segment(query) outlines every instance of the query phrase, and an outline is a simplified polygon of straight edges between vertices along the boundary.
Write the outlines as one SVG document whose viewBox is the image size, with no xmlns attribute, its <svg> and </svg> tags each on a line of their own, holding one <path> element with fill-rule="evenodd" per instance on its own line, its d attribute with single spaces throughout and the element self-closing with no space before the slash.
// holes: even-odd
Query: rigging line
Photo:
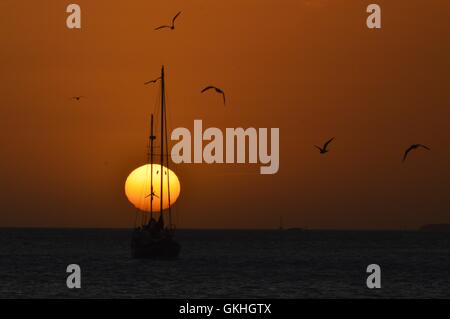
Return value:
<svg viewBox="0 0 450 319">
<path fill-rule="evenodd" d="M 171 201 L 170 194 L 169 171 L 169 163 L 172 156 L 172 154 L 169 155 L 169 151 L 171 153 L 169 148 L 168 129 L 169 128 L 168 123 L 167 117 L 169 116 L 169 120 L 171 120 L 171 114 L 168 115 L 167 108 L 168 101 L 170 101 L 170 94 L 168 94 L 168 91 L 166 85 L 165 88 L 165 115 L 164 119 L 165 123 L 165 136 L 167 151 L 168 152 L 164 154 L 164 150 L 162 150 L 163 155 L 166 159 L 166 163 L 168 171 L 167 175 L 168 189 L 168 193 L 169 215 L 170 223 L 172 226 L 172 214 Z"/>
<path fill-rule="evenodd" d="M 168 116 L 167 113 L 167 104 L 169 104 L 170 98 L 170 94 L 168 93 L 167 86 L 165 86 L 165 106 L 166 110 L 165 115 L 165 121 L 166 133 L 165 131 L 166 138 L 167 152 L 164 156 L 166 157 L 167 168 L 169 169 L 169 165 L 170 160 L 175 156 L 176 157 L 182 157 L 179 155 L 169 153 L 169 146 L 168 133 L 167 133 L 169 126 L 169 124 L 173 123 L 173 116 L 170 112 Z M 172 225 L 172 211 L 170 195 L 169 176 L 169 170 L 168 171 L 168 194 L 169 214 L 170 222 Z M 178 215 L 173 217 L 177 219 L 178 219 Z M 168 117 L 169 119 L 166 118 Z"/>
<path fill-rule="evenodd" d="M 143 187 L 140 188 L 140 197 L 139 202 L 143 198 L 144 198 L 147 181 L 148 175 L 148 166 L 146 166 L 145 175 L 145 177 Z M 141 226 L 145 225 L 147 223 L 147 219 L 148 217 L 145 211 L 145 210 L 142 212 L 138 210 L 140 214 Z M 147 151 L 146 162 L 149 163 L 150 157 L 150 142 L 147 138 Z M 152 100 L 156 100 L 154 107 L 155 109 L 158 98 L 155 99 Z M 137 216 L 135 222 L 136 225 L 137 220 Z M 159 94 L 157 94 L 157 97 L 159 97 Z"/>
<path fill-rule="evenodd" d="M 165 113 L 166 117 L 166 126 L 167 130 L 169 128 L 169 124 L 172 124 L 173 122 L 173 116 L 170 112 L 169 115 L 167 115 L 167 111 L 166 113 Z M 166 97 L 166 104 L 168 104 L 167 101 L 170 101 L 170 97 L 168 97 L 169 95 L 167 92 Z M 167 153 L 169 153 L 169 147 L 166 149 L 168 150 Z M 165 91 L 168 92 L 166 87 Z M 167 119 L 167 116 L 169 117 L 168 121 Z M 166 145 L 169 146 L 169 144 Z M 173 156 L 172 153 L 171 156 Z M 167 107 L 166 108 L 167 110 Z"/>
<path fill-rule="evenodd" d="M 161 96 L 158 92 L 157 99 L 156 97 L 155 102 L 153 106 L 153 112 L 156 118 L 158 117 L 159 113 L 160 104 L 161 100 Z M 159 92 L 160 92 L 161 89 L 161 87 L 159 87 Z M 157 122 L 156 125 L 157 127 Z"/>
<path fill-rule="evenodd" d="M 161 83 L 159 83 L 157 98 L 156 98 L 153 106 L 153 110 L 154 118 L 158 118 L 160 113 L 159 112 L 161 100 Z M 159 127 L 158 124 L 159 121 L 156 121 L 154 128 L 154 132 L 158 132 Z M 154 145 L 154 149 L 155 148 L 158 146 Z M 155 133 L 154 135 L 156 136 L 157 134 Z M 158 139 L 157 137 L 156 142 Z M 159 82 L 161 82 L 160 80 Z"/>
<path fill-rule="evenodd" d="M 148 167 L 146 164 L 145 171 L 145 178 L 143 184 L 140 188 L 140 192 L 139 201 L 140 203 L 144 197 L 145 199 L 145 192 L 147 181 L 148 171 Z M 145 225 L 147 222 L 147 216 L 145 211 L 144 209 L 141 213 L 141 226 Z M 147 156 L 146 161 L 148 160 L 149 156 L 149 142 L 147 139 Z"/>
<path fill-rule="evenodd" d="M 145 173 L 145 177 L 143 185 L 140 189 L 140 194 L 139 200 L 140 202 L 142 198 L 145 198 L 145 191 L 147 187 L 148 171 L 149 167 L 147 166 L 146 165 Z M 141 226 L 142 226 L 147 224 L 148 218 L 147 214 L 144 209 L 141 213 Z M 150 142 L 148 138 L 147 141 L 147 150 L 146 163 L 148 164 L 150 161 Z M 157 98 L 151 99 L 155 101 L 153 107 L 154 108 L 156 108 L 156 104 L 159 96 L 159 94 L 155 94 Z M 145 201 L 144 203 L 144 208 L 145 206 Z M 150 187 L 151 189 L 151 184 Z"/>
<path fill-rule="evenodd" d="M 153 118 L 153 114 L 151 114 L 151 124 L 149 141 L 150 147 L 149 151 L 150 173 L 150 222 L 153 218 L 153 143 L 154 139 L 153 130 Z"/>
<path fill-rule="evenodd" d="M 144 188 L 144 194 L 141 195 L 141 198 L 145 198 L 145 191 L 147 188 L 147 181 L 148 177 L 149 165 L 146 165 L 146 170 L 145 174 L 144 185 L 143 190 Z M 143 216 L 143 225 L 146 225 L 147 223 L 147 214 L 144 209 Z M 145 203 L 144 206 L 145 208 Z"/>
<path fill-rule="evenodd" d="M 164 153 L 164 126 L 165 104 L 165 82 L 164 65 L 161 70 L 161 128 L 160 126 L 161 133 L 160 137 L 161 143 L 160 141 L 161 147 L 161 152 Z M 164 225 L 163 208 L 163 184 L 164 180 L 163 167 L 164 160 L 162 156 L 160 158 L 161 165 L 160 192 L 160 221 L 162 225 Z"/>
<path fill-rule="evenodd" d="M 153 216 L 153 195 L 152 197 L 153 189 L 153 169 L 154 159 L 150 156 L 155 155 L 151 149 L 151 143 L 155 141 L 152 141 L 148 140 L 148 156 L 147 160 L 150 165 L 150 172 L 151 176 L 150 177 L 150 183 L 149 187 L 150 191 L 150 198 L 149 202 L 150 208 L 150 214 L 149 218 L 151 219 Z M 157 92 L 156 97 L 154 100 L 153 109 L 151 115 L 153 118 L 156 114 L 156 117 L 158 117 L 159 112 L 159 107 L 161 99 L 161 81 L 158 81 L 158 88 Z M 152 130 L 155 127 L 151 127 L 149 136 L 152 135 L 156 137 L 156 136 Z M 148 172 L 146 172 L 146 178 L 148 178 Z M 153 119 L 151 124 L 153 125 Z M 153 148 L 155 147 L 153 144 Z M 147 222 L 147 217 L 146 220 Z"/>
<path fill-rule="evenodd" d="M 169 165 L 169 156 L 166 156 L 167 174 L 168 191 L 168 195 L 169 215 L 169 226 L 171 229 L 172 225 L 171 206 L 170 193 L 170 189 L 169 176 L 170 172 Z M 168 131 L 167 120 L 167 105 L 166 107 L 166 111 L 164 115 L 165 127 L 165 136 L 167 148 L 169 150 L 168 138 L 167 129 Z M 162 154 L 164 154 L 164 150 L 162 150 Z"/>
</svg>

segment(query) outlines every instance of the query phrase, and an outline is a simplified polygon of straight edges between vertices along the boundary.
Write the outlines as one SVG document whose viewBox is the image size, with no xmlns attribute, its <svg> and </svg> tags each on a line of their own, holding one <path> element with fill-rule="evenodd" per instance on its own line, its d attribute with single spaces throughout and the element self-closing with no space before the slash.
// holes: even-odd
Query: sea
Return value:
<svg viewBox="0 0 450 319">
<path fill-rule="evenodd" d="M 137 260 L 130 257 L 131 230 L 81 229 L 0 229 L 0 298 L 193 298 L 334 298 L 450 298 L 450 233 L 440 233 L 412 231 L 347 231 L 279 230 L 178 230 L 175 236 L 182 248 L 179 258 L 173 261 Z M 66 267 L 71 264 L 78 264 L 81 270 L 81 289 L 68 289 L 66 282 L 68 275 Z M 367 266 L 375 263 L 380 266 L 381 289 L 369 289 L 366 283 L 368 275 Z"/>
</svg>

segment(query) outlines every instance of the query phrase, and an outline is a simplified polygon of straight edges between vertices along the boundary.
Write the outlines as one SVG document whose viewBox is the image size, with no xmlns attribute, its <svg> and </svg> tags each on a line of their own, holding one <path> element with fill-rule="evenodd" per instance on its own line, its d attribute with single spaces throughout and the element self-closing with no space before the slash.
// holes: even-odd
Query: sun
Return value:
<svg viewBox="0 0 450 319">
<path fill-rule="evenodd" d="M 152 207 L 154 213 L 160 211 L 161 177 L 163 173 L 163 209 L 169 208 L 169 190 L 170 192 L 170 206 L 173 206 L 180 194 L 180 183 L 178 178 L 172 170 L 158 164 L 146 164 L 136 169 L 129 174 L 125 183 L 125 193 L 129 201 L 138 209 L 144 212 L 150 212 L 150 207 L 151 199 L 150 195 L 151 173 L 151 168 L 153 171 L 153 194 L 154 192 Z"/>
</svg>

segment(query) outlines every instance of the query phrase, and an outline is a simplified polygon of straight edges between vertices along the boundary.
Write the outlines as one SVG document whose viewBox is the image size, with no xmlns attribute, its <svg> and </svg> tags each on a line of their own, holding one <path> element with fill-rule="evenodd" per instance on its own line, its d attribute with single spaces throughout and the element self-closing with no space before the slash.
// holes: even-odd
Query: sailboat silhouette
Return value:
<svg viewBox="0 0 450 319">
<path fill-rule="evenodd" d="M 141 225 L 135 228 L 132 237 L 131 245 L 132 255 L 135 258 L 166 259 L 174 259 L 178 257 L 181 247 L 174 239 L 175 229 L 172 221 L 170 195 L 169 176 L 169 157 L 164 155 L 165 148 L 168 149 L 167 144 L 167 127 L 165 97 L 165 88 L 164 65 L 161 70 L 161 75 L 160 79 L 161 83 L 161 121 L 160 125 L 161 129 L 160 134 L 160 159 L 161 167 L 166 166 L 167 170 L 166 174 L 158 174 L 160 179 L 160 191 L 158 197 L 154 192 L 153 186 L 154 142 L 156 138 L 153 131 L 153 113 L 151 119 L 149 142 L 149 156 L 148 160 L 150 165 L 150 184 L 149 195 L 145 197 L 150 199 L 150 218 L 148 221 L 144 218 Z M 165 220 L 163 208 L 164 178 L 167 178 L 167 190 L 168 206 L 167 211 L 168 217 L 168 221 Z M 153 202 L 155 197 L 159 200 L 160 204 L 159 217 L 157 221 L 154 217 Z"/>
</svg>

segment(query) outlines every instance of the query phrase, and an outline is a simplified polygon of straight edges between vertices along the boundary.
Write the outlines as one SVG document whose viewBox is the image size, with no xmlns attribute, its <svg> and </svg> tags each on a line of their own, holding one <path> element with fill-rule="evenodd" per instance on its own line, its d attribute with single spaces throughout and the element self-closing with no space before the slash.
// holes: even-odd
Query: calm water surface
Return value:
<svg viewBox="0 0 450 319">
<path fill-rule="evenodd" d="M 257 231 L 181 230 L 177 232 L 177 239 L 183 247 L 179 260 L 167 262 L 131 259 L 129 247 L 131 231 L 127 230 L 41 230 L 2 229 L 0 233 L 0 298 L 110 298 L 321 298 L 359 298 L 363 297 L 428 298 L 450 298 L 450 234 L 415 232 L 282 231 Z M 374 262 L 382 267 L 382 290 L 370 290 L 366 288 L 366 266 Z M 78 264 L 82 267 L 82 290 L 70 290 L 66 288 L 66 266 L 73 263 Z"/>
</svg>

